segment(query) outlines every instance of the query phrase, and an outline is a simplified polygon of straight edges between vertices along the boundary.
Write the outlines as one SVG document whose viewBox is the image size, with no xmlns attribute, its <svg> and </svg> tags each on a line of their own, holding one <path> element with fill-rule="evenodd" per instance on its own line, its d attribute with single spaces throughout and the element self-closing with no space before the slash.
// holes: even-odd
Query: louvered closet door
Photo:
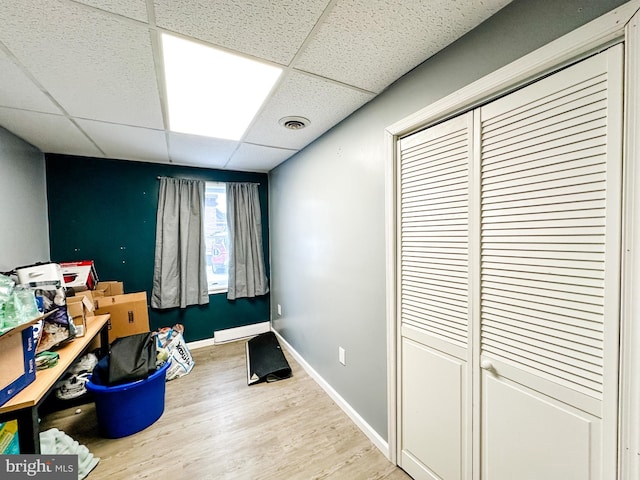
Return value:
<svg viewBox="0 0 640 480">
<path fill-rule="evenodd" d="M 403 139 L 400 143 L 399 198 L 399 302 L 401 367 L 399 372 L 401 388 L 399 392 L 400 417 L 398 437 L 400 442 L 400 465 L 416 479 L 456 480 L 469 478 L 470 439 L 469 332 L 469 180 L 471 156 L 471 131 L 473 116 L 468 114 Z"/>
<path fill-rule="evenodd" d="M 481 282 L 480 286 L 482 391 L 482 478 L 489 480 L 588 480 L 615 479 L 618 337 L 622 83 L 622 48 L 620 44 L 480 109 L 478 120 L 481 135 Z"/>
</svg>

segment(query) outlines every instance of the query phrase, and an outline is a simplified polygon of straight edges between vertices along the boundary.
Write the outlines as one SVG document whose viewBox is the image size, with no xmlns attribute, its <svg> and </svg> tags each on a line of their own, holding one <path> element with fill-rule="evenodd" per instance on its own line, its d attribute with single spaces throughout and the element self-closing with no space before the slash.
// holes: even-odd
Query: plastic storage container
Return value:
<svg viewBox="0 0 640 480">
<path fill-rule="evenodd" d="M 160 418 L 164 410 L 166 383 L 166 372 L 171 362 L 166 362 L 162 367 L 145 379 L 134 382 L 112 386 L 98 385 L 88 381 L 86 385 L 87 390 L 94 394 L 98 424 L 101 435 L 106 438 L 119 438 L 134 434 L 148 427 Z"/>
</svg>

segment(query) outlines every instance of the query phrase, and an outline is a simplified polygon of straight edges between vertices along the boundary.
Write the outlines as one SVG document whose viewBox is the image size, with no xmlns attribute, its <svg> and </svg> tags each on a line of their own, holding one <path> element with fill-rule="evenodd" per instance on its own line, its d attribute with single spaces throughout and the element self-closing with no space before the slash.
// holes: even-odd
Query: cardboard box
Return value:
<svg viewBox="0 0 640 480">
<path fill-rule="evenodd" d="M 81 290 L 83 291 L 78 291 L 74 293 L 74 297 L 85 297 L 90 304 L 91 302 L 92 308 L 89 312 L 85 312 L 86 316 L 90 317 L 94 315 L 95 305 L 95 300 L 96 294 L 95 296 L 96 290 Z"/>
<path fill-rule="evenodd" d="M 79 296 L 67 297 L 67 311 L 70 319 L 76 327 L 76 336 L 80 337 L 84 336 L 86 329 L 86 318 L 93 315 L 94 307 L 93 303 L 87 296 L 81 295 L 77 295 Z"/>
<path fill-rule="evenodd" d="M 31 323 L 28 323 L 15 328 L 0 337 L 0 405 L 4 404 L 10 399 L 35 380 L 36 376 L 35 353 L 36 347 L 33 335 L 33 327 Z"/>
<path fill-rule="evenodd" d="M 92 292 L 91 290 L 94 300 L 94 305 L 95 303 L 95 299 L 99 298 L 100 297 L 104 297 L 104 290 L 93 290 Z"/>
<path fill-rule="evenodd" d="M 120 295 L 95 298 L 96 308 L 94 315 L 110 314 L 109 339 L 109 344 L 117 338 L 140 333 L 149 332 L 149 322 L 147 298 L 146 292 L 139 292 Z"/>
<path fill-rule="evenodd" d="M 20 267 L 16 269 L 19 284 L 34 287 L 44 284 L 48 284 L 58 282 L 62 285 L 64 281 L 62 270 L 59 264 L 55 263 L 42 263 L 28 266 Z"/>
<path fill-rule="evenodd" d="M 94 291 L 100 292 L 100 296 L 110 296 L 123 295 L 124 291 L 123 282 L 117 281 L 102 281 L 98 282 Z"/>
<path fill-rule="evenodd" d="M 86 290 L 90 290 L 94 289 L 98 281 L 97 275 L 93 261 L 85 260 L 86 261 L 68 262 L 62 262 L 60 265 L 64 279 L 64 285 L 68 288 L 72 288 L 76 291 Z"/>
</svg>

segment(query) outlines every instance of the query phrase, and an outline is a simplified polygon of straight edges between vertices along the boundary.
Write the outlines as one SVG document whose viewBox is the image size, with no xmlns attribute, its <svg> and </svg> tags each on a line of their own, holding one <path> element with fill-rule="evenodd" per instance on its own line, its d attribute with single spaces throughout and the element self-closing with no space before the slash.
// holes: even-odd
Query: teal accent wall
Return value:
<svg viewBox="0 0 640 480">
<path fill-rule="evenodd" d="M 150 300 L 153 278 L 156 218 L 159 187 L 158 176 L 163 176 L 226 182 L 260 182 L 259 190 L 262 216 L 264 259 L 269 260 L 268 227 L 268 174 L 228 171 L 149 163 L 48 154 L 45 156 L 49 227 L 50 258 L 53 262 L 94 260 L 99 279 L 124 281 L 125 293 L 146 291 Z M 224 293 L 211 295 L 209 305 L 165 310 L 149 309 L 150 325 L 152 330 L 177 323 L 184 324 L 186 341 L 194 341 L 213 337 L 213 331 L 269 321 L 269 294 L 253 299 L 240 299 L 229 301 Z"/>
</svg>

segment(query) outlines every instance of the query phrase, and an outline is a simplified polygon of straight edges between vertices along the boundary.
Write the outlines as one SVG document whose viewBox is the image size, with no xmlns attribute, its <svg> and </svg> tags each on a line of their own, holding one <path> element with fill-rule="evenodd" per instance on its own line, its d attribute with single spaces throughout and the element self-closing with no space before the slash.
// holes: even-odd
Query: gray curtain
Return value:
<svg viewBox="0 0 640 480">
<path fill-rule="evenodd" d="M 205 257 L 205 247 L 203 219 L 205 200 L 205 181 L 178 179 L 162 177 L 160 181 L 159 204 L 158 202 L 153 288 L 151 299 L 151 307 L 160 309 L 176 307 L 184 308 L 189 305 L 205 304 L 209 302 Z"/>
<path fill-rule="evenodd" d="M 266 294 L 269 290 L 265 268 L 262 241 L 262 235 L 261 214 L 258 191 L 258 185 L 253 183 L 227 183 L 226 189 L 227 195 L 227 219 L 230 243 L 231 244 L 228 269 L 228 291 L 227 298 L 231 300 L 242 297 L 253 297 Z"/>
</svg>

